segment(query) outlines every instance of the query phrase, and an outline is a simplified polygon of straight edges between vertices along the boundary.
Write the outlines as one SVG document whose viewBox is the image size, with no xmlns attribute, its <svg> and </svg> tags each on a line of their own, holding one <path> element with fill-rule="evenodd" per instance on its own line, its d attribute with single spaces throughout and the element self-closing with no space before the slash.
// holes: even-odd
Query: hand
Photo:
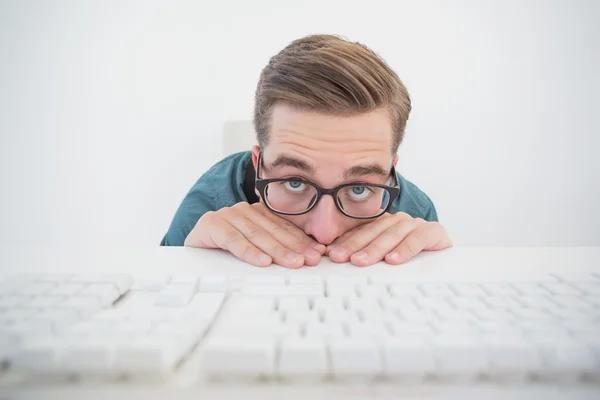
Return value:
<svg viewBox="0 0 600 400">
<path fill-rule="evenodd" d="M 231 207 L 223 208 L 217 211 L 204 214 L 187 237 L 184 246 L 204 248 L 220 248 L 228 251 L 238 258 L 250 264 L 263 267 L 269 265 L 273 262 L 282 266 L 292 268 L 298 268 L 304 265 L 313 266 L 318 264 L 326 248 L 308 236 L 300 229 L 288 221 L 270 212 L 264 204 L 258 203 L 251 205 L 247 203 L 239 203 Z"/>
<path fill-rule="evenodd" d="M 414 218 L 405 213 L 387 214 L 387 213 L 376 219 L 353 229 L 336 239 L 327 249 L 327 253 L 330 259 L 335 262 L 349 262 L 358 266 L 367 266 L 383 260 L 390 264 L 400 264 L 409 260 L 421 251 L 428 250 L 439 250 L 447 248 L 453 245 L 444 228 L 437 222 L 428 222 L 420 218 Z"/>
</svg>

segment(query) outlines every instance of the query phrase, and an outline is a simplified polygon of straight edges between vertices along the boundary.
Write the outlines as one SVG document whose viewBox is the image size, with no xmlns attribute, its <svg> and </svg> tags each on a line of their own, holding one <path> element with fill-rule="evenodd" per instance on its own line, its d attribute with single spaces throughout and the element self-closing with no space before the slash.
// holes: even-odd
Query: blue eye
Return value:
<svg viewBox="0 0 600 400">
<path fill-rule="evenodd" d="M 351 199 L 356 200 L 362 200 L 367 198 L 373 191 L 372 189 L 366 186 L 352 186 L 348 194 Z"/>
<path fill-rule="evenodd" d="M 306 185 L 304 183 L 296 181 L 286 181 L 288 182 L 284 182 L 284 187 L 288 190 L 289 190 L 293 192 L 300 192 L 304 190 Z"/>
</svg>

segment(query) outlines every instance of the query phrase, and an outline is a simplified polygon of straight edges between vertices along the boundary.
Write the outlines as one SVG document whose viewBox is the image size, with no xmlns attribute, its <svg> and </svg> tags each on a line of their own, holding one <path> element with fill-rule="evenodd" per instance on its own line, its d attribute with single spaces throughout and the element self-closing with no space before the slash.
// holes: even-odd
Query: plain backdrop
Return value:
<svg viewBox="0 0 600 400">
<path fill-rule="evenodd" d="M 382 56 L 397 72 L 412 95 L 413 109 L 400 153 L 399 171 L 431 197 L 456 246 L 600 245 L 600 1 L 591 0 L 520 0 L 308 1 L 257 0 L 249 1 L 52 1 L 0 0 L 0 214 L 2 247 L 26 244 L 53 246 L 153 246 L 159 243 L 183 197 L 203 172 L 222 156 L 223 126 L 227 120 L 251 120 L 255 86 L 260 72 L 272 56 L 297 37 L 315 33 L 335 33 L 366 44 Z"/>
</svg>

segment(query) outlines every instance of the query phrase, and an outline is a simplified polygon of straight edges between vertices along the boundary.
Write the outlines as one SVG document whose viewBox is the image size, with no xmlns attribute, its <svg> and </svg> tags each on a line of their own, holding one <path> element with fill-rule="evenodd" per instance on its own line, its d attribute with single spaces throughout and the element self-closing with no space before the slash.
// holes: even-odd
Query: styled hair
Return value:
<svg viewBox="0 0 600 400">
<path fill-rule="evenodd" d="M 329 115 L 342 116 L 352 116 L 382 108 L 388 108 L 393 128 L 392 152 L 396 153 L 403 138 L 406 125 L 411 109 L 411 101 L 407 90 L 397 75 L 386 63 L 383 59 L 367 47 L 357 42 L 351 42 L 335 35 L 312 35 L 295 40 L 277 54 L 271 58 L 267 66 L 262 70 L 255 94 L 254 125 L 259 145 L 263 148 L 267 146 L 271 112 L 275 105 L 283 104 L 302 110 L 313 111 Z"/>
</svg>

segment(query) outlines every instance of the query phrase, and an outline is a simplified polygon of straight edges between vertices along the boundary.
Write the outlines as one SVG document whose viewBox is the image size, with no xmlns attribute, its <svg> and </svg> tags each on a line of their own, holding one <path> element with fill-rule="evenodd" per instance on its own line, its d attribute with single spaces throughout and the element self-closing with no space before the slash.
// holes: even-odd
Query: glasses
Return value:
<svg viewBox="0 0 600 400">
<path fill-rule="evenodd" d="M 393 202 L 400 194 L 399 186 L 394 166 L 392 166 L 390 173 L 394 181 L 394 186 L 390 186 L 375 184 L 351 183 L 341 185 L 331 189 L 325 189 L 312 182 L 297 178 L 281 179 L 259 179 L 259 172 L 261 164 L 261 154 L 259 152 L 255 180 L 255 186 L 259 192 L 266 206 L 275 213 L 286 215 L 301 215 L 307 213 L 313 209 L 324 194 L 332 196 L 339 211 L 350 218 L 361 219 L 375 218 L 387 212 Z"/>
</svg>

